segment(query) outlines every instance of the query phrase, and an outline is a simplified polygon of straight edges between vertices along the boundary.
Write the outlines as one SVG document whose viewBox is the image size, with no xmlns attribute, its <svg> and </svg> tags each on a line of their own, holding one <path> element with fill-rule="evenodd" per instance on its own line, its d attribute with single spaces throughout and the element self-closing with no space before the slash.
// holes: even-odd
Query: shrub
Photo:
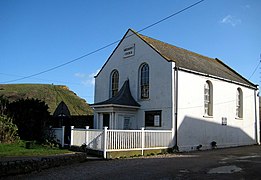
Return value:
<svg viewBox="0 0 261 180">
<path fill-rule="evenodd" d="M 18 133 L 21 139 L 29 141 L 35 140 L 38 141 L 44 141 L 44 134 L 45 128 L 49 118 L 48 105 L 44 102 L 40 100 L 36 99 L 21 99 L 16 101 L 9 104 L 7 108 L 8 116 L 13 118 L 13 122 L 17 125 L 18 129 Z"/>
<path fill-rule="evenodd" d="M 3 115 L 0 115 L 0 143 L 12 143 L 20 139 L 19 138 L 17 131 L 18 133 L 18 129 L 16 125 L 14 123 L 13 125 L 12 119 L 7 117 Z"/>
</svg>

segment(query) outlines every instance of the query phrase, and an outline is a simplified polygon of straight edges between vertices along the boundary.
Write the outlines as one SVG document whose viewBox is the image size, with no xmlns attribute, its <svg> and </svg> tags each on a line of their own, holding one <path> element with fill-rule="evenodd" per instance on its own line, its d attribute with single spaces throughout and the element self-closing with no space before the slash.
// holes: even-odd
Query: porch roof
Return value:
<svg viewBox="0 0 261 180">
<path fill-rule="evenodd" d="M 130 90 L 129 85 L 129 80 L 126 80 L 120 90 L 117 95 L 107 100 L 93 104 L 90 106 L 94 108 L 96 107 L 111 106 L 115 106 L 119 107 L 123 106 L 124 107 L 128 107 L 139 108 L 140 106 L 140 104 L 136 102 L 136 101 L 133 97 Z"/>
</svg>

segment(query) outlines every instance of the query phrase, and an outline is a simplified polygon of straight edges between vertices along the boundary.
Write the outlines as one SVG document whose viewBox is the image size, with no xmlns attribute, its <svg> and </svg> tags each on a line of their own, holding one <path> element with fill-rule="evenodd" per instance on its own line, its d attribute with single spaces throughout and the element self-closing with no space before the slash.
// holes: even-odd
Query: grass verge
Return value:
<svg viewBox="0 0 261 180">
<path fill-rule="evenodd" d="M 72 152 L 66 149 L 53 148 L 44 146 L 37 144 L 35 144 L 29 149 L 26 148 L 26 142 L 24 141 L 19 141 L 18 143 L 10 144 L 0 144 L 0 157 L 5 157 L 24 156 L 40 156 L 53 155 L 69 153 Z"/>
</svg>

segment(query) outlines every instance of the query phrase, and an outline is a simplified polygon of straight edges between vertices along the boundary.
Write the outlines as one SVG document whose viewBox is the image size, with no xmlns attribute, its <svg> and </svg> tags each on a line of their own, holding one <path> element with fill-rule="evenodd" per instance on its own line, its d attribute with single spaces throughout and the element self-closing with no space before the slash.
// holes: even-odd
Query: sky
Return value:
<svg viewBox="0 0 261 180">
<path fill-rule="evenodd" d="M 65 85 L 88 103 L 93 103 L 94 95 L 94 77 L 101 68 L 117 45 L 117 43 L 94 53 L 93 52 L 114 42 L 120 40 L 129 28 L 138 31 L 179 11 L 200 0 L 133 0 L 129 1 L 115 0 L 98 0 L 94 1 L 86 0 L 0 0 L 0 84 L 25 84 L 29 83 Z M 142 34 L 197 53 L 213 58 L 219 59 L 255 84 L 260 84 L 261 78 L 259 63 L 261 59 L 261 0 L 206 0 L 191 8 L 141 32 Z M 39 75 L 24 79 L 18 80 L 39 73 Z"/>
</svg>

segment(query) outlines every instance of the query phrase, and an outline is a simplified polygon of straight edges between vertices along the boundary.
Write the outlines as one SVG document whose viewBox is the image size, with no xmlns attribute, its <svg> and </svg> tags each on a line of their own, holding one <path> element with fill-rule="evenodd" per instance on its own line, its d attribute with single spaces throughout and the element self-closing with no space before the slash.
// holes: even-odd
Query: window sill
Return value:
<svg viewBox="0 0 261 180">
<path fill-rule="evenodd" d="M 237 117 L 234 118 L 237 120 L 243 120 L 243 118 Z"/>
<path fill-rule="evenodd" d="M 143 99 L 140 98 L 139 101 L 149 101 L 150 99 L 151 98 Z"/>
<path fill-rule="evenodd" d="M 202 116 L 205 118 L 213 118 L 213 116 L 205 115 Z"/>
</svg>

